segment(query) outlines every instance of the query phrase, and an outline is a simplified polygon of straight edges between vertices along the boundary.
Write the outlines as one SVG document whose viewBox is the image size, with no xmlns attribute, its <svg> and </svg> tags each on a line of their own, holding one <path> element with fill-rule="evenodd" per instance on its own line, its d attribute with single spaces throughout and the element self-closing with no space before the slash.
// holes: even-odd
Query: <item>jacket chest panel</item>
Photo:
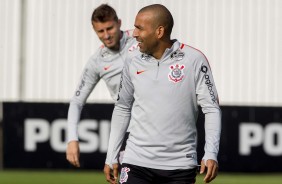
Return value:
<svg viewBox="0 0 282 184">
<path fill-rule="evenodd" d="M 136 66 L 131 72 L 132 82 L 135 90 L 138 94 L 135 95 L 141 96 L 145 98 L 148 98 L 155 93 L 159 93 L 168 98 L 174 96 L 185 96 L 190 89 L 191 91 L 195 88 L 193 80 L 194 80 L 191 68 L 180 63 L 169 63 L 151 64 L 146 66 L 142 65 Z"/>
</svg>

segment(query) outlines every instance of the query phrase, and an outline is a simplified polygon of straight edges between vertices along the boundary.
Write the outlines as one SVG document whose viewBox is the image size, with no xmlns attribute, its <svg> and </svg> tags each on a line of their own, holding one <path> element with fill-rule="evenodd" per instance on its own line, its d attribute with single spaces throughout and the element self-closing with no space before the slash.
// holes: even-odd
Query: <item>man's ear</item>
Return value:
<svg viewBox="0 0 282 184">
<path fill-rule="evenodd" d="M 119 27 L 121 27 L 121 23 L 122 23 L 121 19 L 118 19 L 118 23 Z"/>
<path fill-rule="evenodd" d="M 156 35 L 158 39 L 162 38 L 164 35 L 164 30 L 165 30 L 163 26 L 159 26 L 156 30 Z"/>
</svg>

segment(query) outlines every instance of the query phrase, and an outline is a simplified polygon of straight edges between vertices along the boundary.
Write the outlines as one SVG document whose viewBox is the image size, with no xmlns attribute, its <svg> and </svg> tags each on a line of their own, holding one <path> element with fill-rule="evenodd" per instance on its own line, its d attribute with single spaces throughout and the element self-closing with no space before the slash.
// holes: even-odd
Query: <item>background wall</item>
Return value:
<svg viewBox="0 0 282 184">
<path fill-rule="evenodd" d="M 201 50 L 208 58 L 211 65 L 222 105 L 245 105 L 268 106 L 282 106 L 282 60 L 282 1 L 276 0 L 152 0 L 133 1 L 127 0 L 0 0 L 0 101 L 67 102 L 73 94 L 82 70 L 89 57 L 101 43 L 93 31 L 90 20 L 93 9 L 102 3 L 107 3 L 115 8 L 122 21 L 122 29 L 133 29 L 135 16 L 140 8 L 148 4 L 157 3 L 165 4 L 172 13 L 175 20 L 175 24 L 172 37 Z M 102 81 L 89 98 L 89 102 L 99 102 L 106 103 L 111 102 L 111 98 Z"/>
<path fill-rule="evenodd" d="M 0 0 L 0 168 L 71 168 L 70 164 L 65 160 L 65 153 L 68 103 L 74 91 L 83 68 L 90 56 L 101 44 L 93 30 L 90 19 L 93 10 L 102 3 L 107 3 L 114 7 L 122 21 L 122 29 L 134 29 L 134 20 L 138 10 L 147 5 L 154 3 L 164 4 L 174 16 L 175 24 L 172 37 L 201 50 L 208 58 L 212 68 L 222 107 L 223 116 L 221 146 L 219 154 L 220 167 L 222 171 L 243 172 L 281 172 L 282 140 L 282 73 L 282 51 L 282 1 L 277 0 L 122 0 Z M 111 114 L 113 106 L 112 101 L 104 82 L 100 82 L 91 95 L 81 117 L 79 136 L 83 141 L 81 145 L 81 163 L 84 168 L 97 169 L 101 170 L 105 156 Z M 203 148 L 203 132 L 199 130 L 199 149 Z M 202 130 L 204 125 L 203 115 L 200 115 L 197 125 Z M 204 151 L 199 150 L 199 159 Z M 102 159 L 89 159 L 93 157 Z"/>
</svg>

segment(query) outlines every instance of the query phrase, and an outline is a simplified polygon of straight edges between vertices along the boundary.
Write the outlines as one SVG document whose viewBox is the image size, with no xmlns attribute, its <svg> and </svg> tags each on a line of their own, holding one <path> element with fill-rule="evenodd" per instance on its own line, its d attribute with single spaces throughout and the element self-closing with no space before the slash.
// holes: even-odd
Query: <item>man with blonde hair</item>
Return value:
<svg viewBox="0 0 282 184">
<path fill-rule="evenodd" d="M 67 160 L 73 165 L 80 168 L 79 154 L 80 156 L 78 133 L 78 123 L 80 119 L 81 112 L 86 101 L 92 91 L 101 78 L 104 80 L 114 101 L 116 102 L 121 74 L 126 56 L 130 51 L 132 47 L 136 46 L 136 40 L 131 36 L 129 31 L 120 31 L 121 21 L 117 16 L 116 11 L 110 6 L 106 4 L 102 4 L 94 10 L 91 19 L 91 21 L 93 28 L 103 45 L 97 49 L 97 51 L 91 56 L 86 65 L 81 76 L 81 79 L 71 100 L 68 113 L 68 142 L 66 154 Z"/>
</svg>

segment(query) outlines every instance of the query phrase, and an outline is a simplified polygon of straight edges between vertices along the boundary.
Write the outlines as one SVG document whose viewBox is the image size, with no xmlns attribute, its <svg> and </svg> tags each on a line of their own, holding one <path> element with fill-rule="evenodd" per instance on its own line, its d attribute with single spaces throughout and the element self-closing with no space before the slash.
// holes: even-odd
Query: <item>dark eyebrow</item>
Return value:
<svg viewBox="0 0 282 184">
<path fill-rule="evenodd" d="M 108 26 L 110 27 L 106 27 L 106 30 L 109 30 L 113 29 L 114 26 Z M 101 30 L 97 30 L 97 32 L 103 32 L 104 30 L 105 29 L 99 29 Z"/>
<path fill-rule="evenodd" d="M 136 27 L 134 28 L 141 29 L 142 27 L 138 25 L 133 25 Z"/>
</svg>

